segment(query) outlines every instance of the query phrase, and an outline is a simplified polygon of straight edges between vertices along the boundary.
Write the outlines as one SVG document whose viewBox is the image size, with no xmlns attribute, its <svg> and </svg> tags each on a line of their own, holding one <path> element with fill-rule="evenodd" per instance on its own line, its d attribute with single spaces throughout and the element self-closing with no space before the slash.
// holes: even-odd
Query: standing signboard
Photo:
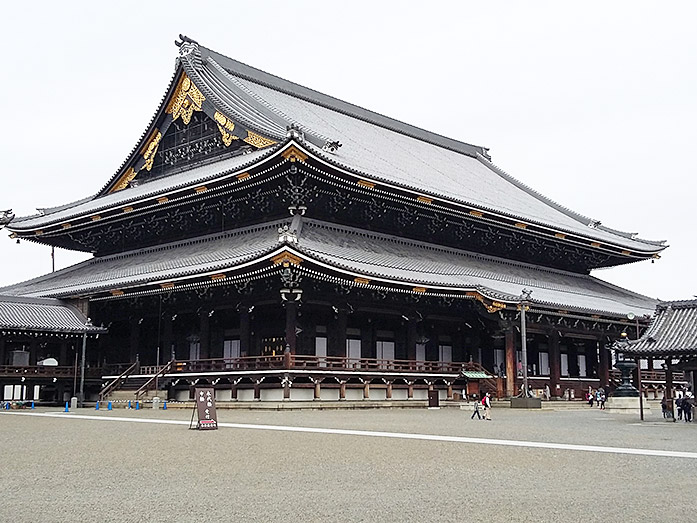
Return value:
<svg viewBox="0 0 697 523">
<path fill-rule="evenodd" d="M 214 430 L 218 428 L 217 421 L 217 417 L 215 405 L 215 394 L 213 388 L 195 388 L 195 397 L 196 405 L 195 409 L 198 415 L 198 422 L 196 428 L 200 430 Z"/>
</svg>

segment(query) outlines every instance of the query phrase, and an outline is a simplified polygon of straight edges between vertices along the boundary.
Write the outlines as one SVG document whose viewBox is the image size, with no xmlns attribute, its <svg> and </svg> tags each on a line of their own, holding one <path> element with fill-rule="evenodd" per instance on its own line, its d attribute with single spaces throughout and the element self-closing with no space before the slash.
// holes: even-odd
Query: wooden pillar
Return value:
<svg viewBox="0 0 697 523">
<path fill-rule="evenodd" d="M 506 396 L 511 397 L 515 396 L 516 386 L 516 376 L 517 372 L 515 362 L 515 339 L 513 327 L 510 327 L 505 334 L 505 350 L 506 372 Z"/>
<path fill-rule="evenodd" d="M 235 402 L 238 398 L 238 388 L 236 383 L 233 383 L 231 386 L 231 400 L 235 400 Z"/>
<path fill-rule="evenodd" d="M 260 401 L 260 387 L 261 381 L 257 379 L 254 383 L 253 387 L 254 391 L 254 400 Z"/>
<path fill-rule="evenodd" d="M 363 399 L 367 400 L 368 399 L 370 398 L 370 382 L 369 380 L 364 382 L 363 395 Z"/>
<path fill-rule="evenodd" d="M 553 330 L 548 336 L 549 364 L 550 362 L 550 393 L 552 397 L 559 397 L 563 394 L 560 385 L 561 360 L 560 345 L 559 337 L 557 332 Z"/>
<path fill-rule="evenodd" d="M 320 400 L 321 398 L 321 383 L 319 379 L 314 381 L 314 395 L 313 399 L 316 400 Z"/>
<path fill-rule="evenodd" d="M 347 312 L 341 309 L 338 313 L 338 317 L 334 324 L 334 346 L 332 349 L 332 356 L 342 357 L 346 357 L 346 353 L 347 325 L 348 321 Z"/>
<path fill-rule="evenodd" d="M 286 375 L 283 380 L 283 399 L 285 400 L 289 400 L 290 398 L 291 381 L 289 377 L 289 376 Z"/>
<path fill-rule="evenodd" d="M 163 329 L 162 340 L 160 350 L 160 355 L 161 361 L 168 362 L 175 357 L 172 350 L 173 336 L 173 324 L 172 315 L 165 312 L 163 320 Z"/>
<path fill-rule="evenodd" d="M 0 365 L 6 365 L 6 358 L 5 343 L 5 339 L 4 337 L 0 337 Z M 62 361 L 58 363 L 61 365 L 63 364 Z M 2 390 L 1 388 L 0 391 Z M 1 391 L 0 394 L 2 393 Z"/>
<path fill-rule="evenodd" d="M 346 382 L 347 381 L 344 380 L 340 381 L 339 396 L 339 400 L 345 400 L 346 398 Z"/>
<path fill-rule="evenodd" d="M 666 399 L 668 400 L 668 404 L 672 414 L 673 421 L 676 421 L 674 408 L 673 395 L 673 369 L 672 358 L 668 358 L 665 360 L 666 368 Z"/>
<path fill-rule="evenodd" d="M 413 399 L 414 393 L 414 382 L 410 381 L 408 383 L 408 399 Z"/>
<path fill-rule="evenodd" d="M 392 399 L 393 385 L 393 380 L 392 382 L 391 380 L 387 382 L 386 387 L 386 399 Z"/>
<path fill-rule="evenodd" d="M 67 357 L 68 342 L 67 339 L 63 339 L 60 343 L 59 358 L 58 357 L 59 364 L 60 366 L 64 366 L 68 364 Z"/>
<path fill-rule="evenodd" d="M 407 325 L 406 348 L 406 358 L 412 362 L 416 360 L 416 350 L 417 330 L 417 326 L 415 321 L 409 321 Z"/>
<path fill-rule="evenodd" d="M 453 400 L 453 389 L 452 384 L 453 383 L 449 382 L 447 384 L 447 399 L 449 400 Z"/>
<path fill-rule="evenodd" d="M 605 348 L 601 341 L 598 341 L 599 353 L 599 357 L 598 376 L 600 380 L 600 386 L 605 388 L 606 392 L 608 390 L 610 379 L 610 354 L 609 350 Z"/>
<path fill-rule="evenodd" d="M 361 324 L 361 347 L 362 357 L 369 358 L 376 358 L 376 343 L 374 322 L 369 318 L 367 322 Z"/>
<path fill-rule="evenodd" d="M 208 359 L 210 354 L 210 319 L 208 311 L 203 311 L 199 314 L 200 324 L 200 329 L 199 333 L 200 343 L 200 359 Z"/>
<path fill-rule="evenodd" d="M 290 354 L 296 354 L 297 346 L 297 335 L 296 331 L 297 323 L 297 302 L 285 302 L 286 319 L 285 326 L 285 333 L 286 343 L 290 348 Z"/>
<path fill-rule="evenodd" d="M 248 307 L 243 305 L 240 313 L 240 352 L 241 356 L 249 356 L 251 353 L 251 340 L 250 315 Z"/>
<path fill-rule="evenodd" d="M 38 341 L 35 337 L 30 341 L 29 346 L 29 365 L 36 365 L 37 361 L 38 345 Z"/>
<path fill-rule="evenodd" d="M 129 361 L 134 362 L 138 356 L 139 352 L 140 324 L 140 319 L 136 318 L 132 318 L 130 322 L 129 329 Z"/>
</svg>

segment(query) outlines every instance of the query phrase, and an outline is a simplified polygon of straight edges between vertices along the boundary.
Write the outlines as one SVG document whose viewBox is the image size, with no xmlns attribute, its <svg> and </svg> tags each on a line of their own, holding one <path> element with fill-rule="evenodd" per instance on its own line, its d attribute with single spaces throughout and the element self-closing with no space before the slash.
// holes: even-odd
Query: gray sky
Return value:
<svg viewBox="0 0 697 523">
<path fill-rule="evenodd" d="M 410 9 L 408 2 L 314 2 L 297 0 L 293 2 L 82 2 L 12 2 L 3 8 L 5 44 L 0 85 L 1 140 L 3 157 L 0 208 L 13 208 L 18 215 L 34 214 L 36 208 L 62 204 L 96 193 L 117 170 L 147 126 L 172 76 L 177 49 L 172 42 L 180 32 L 219 52 L 263 70 L 364 107 L 453 138 L 490 148 L 494 163 L 533 188 L 576 211 L 647 239 L 666 239 L 671 246 L 656 263 L 643 262 L 593 273 L 608 281 L 660 299 L 688 299 L 697 293 L 696 248 L 694 240 L 697 122 L 697 2 L 590 1 L 582 2 L 433 2 Z M 0 286 L 20 281 L 51 271 L 50 249 L 23 241 L 19 246 L 0 232 Z M 85 255 L 58 250 L 55 263 L 59 269 L 84 259 Z"/>
</svg>

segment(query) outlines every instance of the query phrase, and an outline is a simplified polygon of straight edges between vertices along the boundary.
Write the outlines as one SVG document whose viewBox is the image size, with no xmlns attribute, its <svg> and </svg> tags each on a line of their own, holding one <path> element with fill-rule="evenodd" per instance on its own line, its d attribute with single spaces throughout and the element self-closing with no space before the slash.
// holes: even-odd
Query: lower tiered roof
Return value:
<svg viewBox="0 0 697 523">
<path fill-rule="evenodd" d="M 217 285 L 246 278 L 260 278 L 278 266 L 280 258 L 293 264 L 310 277 L 348 282 L 352 285 L 385 288 L 403 292 L 470 297 L 476 295 L 507 304 L 518 304 L 523 288 L 532 290 L 532 303 L 539 308 L 621 317 L 630 312 L 640 316 L 652 314 L 657 301 L 610 284 L 591 276 L 543 268 L 439 246 L 314 220 L 295 217 L 293 221 L 281 220 L 205 237 L 93 259 L 41 277 L 1 289 L 0 293 L 28 297 L 118 297 L 145 290 L 179 290 L 195 280 L 197 285 L 213 282 Z"/>
</svg>

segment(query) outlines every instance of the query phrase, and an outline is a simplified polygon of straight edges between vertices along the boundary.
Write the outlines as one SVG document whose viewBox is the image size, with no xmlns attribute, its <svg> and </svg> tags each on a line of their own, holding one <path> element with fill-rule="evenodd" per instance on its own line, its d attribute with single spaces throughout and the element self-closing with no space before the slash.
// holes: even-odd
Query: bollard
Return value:
<svg viewBox="0 0 697 523">
<path fill-rule="evenodd" d="M 163 403 L 163 410 L 167 410 L 167 402 L 166 399 Z"/>
<path fill-rule="evenodd" d="M 34 409 L 35 407 L 34 401 L 32 401 L 31 404 L 31 409 Z"/>
<path fill-rule="evenodd" d="M 10 410 L 10 403 L 8 402 L 6 403 L 5 404 L 5 408 L 6 410 Z"/>
<path fill-rule="evenodd" d="M 99 401 L 97 401 L 95 406 L 95 410 L 99 410 Z"/>
<path fill-rule="evenodd" d="M 108 403 L 108 411 L 111 411 L 112 409 L 112 403 L 110 400 Z"/>
<path fill-rule="evenodd" d="M 69 412 L 69 404 L 66 400 L 65 407 L 64 413 L 65 412 Z"/>
<path fill-rule="evenodd" d="M 128 409 L 131 409 L 132 408 L 131 404 L 131 400 L 129 400 L 128 403 Z"/>
<path fill-rule="evenodd" d="M 139 401 L 136 401 L 136 410 L 139 410 L 140 408 Z"/>
</svg>

